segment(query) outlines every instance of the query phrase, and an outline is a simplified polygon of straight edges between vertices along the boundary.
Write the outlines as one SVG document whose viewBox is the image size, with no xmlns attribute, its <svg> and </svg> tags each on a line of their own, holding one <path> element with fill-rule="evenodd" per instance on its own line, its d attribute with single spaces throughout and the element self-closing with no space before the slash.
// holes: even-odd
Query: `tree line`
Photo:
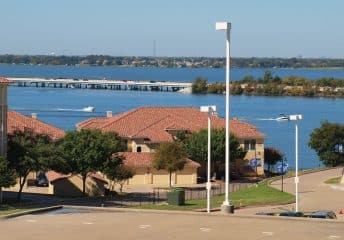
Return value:
<svg viewBox="0 0 344 240">
<path fill-rule="evenodd" d="M 144 67 L 165 67 L 204 68 L 223 68 L 225 65 L 225 58 L 213 57 L 156 57 L 142 56 L 138 57 L 124 56 L 94 55 L 81 56 L 51 55 L 22 55 L 7 54 L 3 55 L 0 55 L 0 63 L 5 64 L 17 64 L 50 65 L 68 65 L 72 66 L 79 65 L 106 66 L 121 66 Z M 254 57 L 250 58 L 235 58 L 231 58 L 231 66 L 237 68 L 344 68 L 344 59 L 311 58 L 258 58 Z"/>
<path fill-rule="evenodd" d="M 246 76 L 242 79 L 237 81 L 232 81 L 230 87 L 230 93 L 233 95 L 245 95 L 268 96 L 294 96 L 317 97 L 344 97 L 344 79 L 327 78 L 323 78 L 312 80 L 303 77 L 289 76 L 283 78 L 273 75 L 271 71 L 265 71 L 264 76 L 263 77 L 255 78 L 250 75 Z M 224 94 L 226 90 L 225 83 L 208 83 L 206 79 L 199 77 L 194 80 L 192 87 L 192 93 L 199 94 Z"/>
</svg>

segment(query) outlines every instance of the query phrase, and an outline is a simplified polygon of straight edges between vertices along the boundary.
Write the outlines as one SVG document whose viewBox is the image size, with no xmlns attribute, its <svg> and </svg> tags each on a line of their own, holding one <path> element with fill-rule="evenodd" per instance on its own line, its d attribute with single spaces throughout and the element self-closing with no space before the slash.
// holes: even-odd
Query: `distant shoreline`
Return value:
<svg viewBox="0 0 344 240">
<path fill-rule="evenodd" d="M 223 57 L 174 57 L 130 56 L 89 55 L 85 56 L 45 55 L 24 55 L 7 54 L 3 55 L 0 55 L 0 63 L 9 64 L 25 64 L 53 66 L 61 65 L 74 66 L 114 66 L 118 67 L 122 66 L 129 67 L 148 67 L 171 68 L 223 68 L 226 64 L 226 59 Z M 279 58 L 257 57 L 246 58 L 240 57 L 231 57 L 231 66 L 234 68 L 253 68 L 272 69 L 276 68 L 281 69 L 297 69 L 301 68 L 310 69 L 323 69 L 344 68 L 344 59 L 332 58 L 334 59 L 324 58 Z"/>
<path fill-rule="evenodd" d="M 11 65 L 20 66 L 36 66 L 67 67 L 94 67 L 115 68 L 128 68 L 159 69 L 211 69 L 224 69 L 224 67 L 219 68 L 209 67 L 165 67 L 149 66 L 145 66 L 139 67 L 141 66 L 120 65 L 101 66 L 95 65 L 85 65 L 87 64 L 79 65 L 63 65 L 41 64 L 26 64 L 18 63 L 20 64 L 10 63 L 0 63 L 0 66 L 13 66 Z M 272 71 L 275 69 L 282 70 L 344 70 L 344 67 L 308 67 L 293 68 L 291 67 L 287 68 L 273 67 L 266 67 L 268 68 L 262 67 L 231 67 L 231 69 L 259 69 L 264 70 L 268 69 Z"/>
</svg>

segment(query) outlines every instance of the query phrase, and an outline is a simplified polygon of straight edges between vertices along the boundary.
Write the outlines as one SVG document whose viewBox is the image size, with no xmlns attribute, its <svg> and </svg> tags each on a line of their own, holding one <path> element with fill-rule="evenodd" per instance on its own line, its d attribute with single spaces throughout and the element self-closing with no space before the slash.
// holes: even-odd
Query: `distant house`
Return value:
<svg viewBox="0 0 344 240">
<path fill-rule="evenodd" d="M 58 173 L 54 171 L 49 171 L 46 173 L 49 183 L 49 188 L 48 193 L 56 196 L 63 197 L 79 197 L 83 196 L 83 184 L 81 175 L 76 175 L 70 174 L 66 175 Z M 97 173 L 92 173 L 87 177 L 85 189 L 85 193 L 89 196 L 104 196 L 105 192 L 105 185 L 108 182 Z"/>
<path fill-rule="evenodd" d="M 199 131 L 207 127 L 207 113 L 202 113 L 198 109 L 190 107 L 141 107 L 133 110 L 115 115 L 109 114 L 105 117 L 94 118 L 86 120 L 77 124 L 77 129 L 98 129 L 105 132 L 110 131 L 116 132 L 123 138 L 127 140 L 127 146 L 130 154 L 126 152 L 128 159 L 135 159 L 135 162 L 146 161 L 151 158 L 151 154 L 160 143 L 174 141 L 181 132 L 186 134 Z M 240 144 L 247 152 L 245 158 L 232 161 L 237 170 L 246 175 L 253 174 L 264 175 L 264 134 L 260 133 L 255 126 L 235 120 L 230 120 L 231 131 L 237 138 Z M 141 167 L 137 172 L 138 176 L 131 181 L 132 184 L 141 183 L 154 183 L 155 175 L 162 175 L 167 173 L 153 173 L 151 168 L 146 168 L 145 173 Z M 225 120 L 217 116 L 211 116 L 213 128 L 225 128 Z M 191 176 L 195 173 L 187 173 L 184 170 L 179 174 L 190 175 L 184 179 L 189 179 L 189 184 L 194 183 Z M 139 182 L 135 180 L 142 178 Z M 145 175 L 153 174 L 150 176 L 142 176 Z M 150 177 L 153 181 L 149 181 Z M 146 179 L 145 181 L 141 181 L 142 179 Z"/>
</svg>

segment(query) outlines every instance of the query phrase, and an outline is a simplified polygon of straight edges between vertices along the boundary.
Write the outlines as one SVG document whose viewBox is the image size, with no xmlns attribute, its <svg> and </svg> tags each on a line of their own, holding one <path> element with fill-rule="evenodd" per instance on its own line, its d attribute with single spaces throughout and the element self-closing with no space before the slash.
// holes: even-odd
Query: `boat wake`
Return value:
<svg viewBox="0 0 344 240">
<path fill-rule="evenodd" d="M 90 106 L 79 109 L 76 109 L 60 108 L 41 109 L 23 108 L 13 108 L 13 110 L 20 111 L 29 111 L 46 112 L 82 112 L 93 113 L 95 111 L 95 107 Z"/>
</svg>

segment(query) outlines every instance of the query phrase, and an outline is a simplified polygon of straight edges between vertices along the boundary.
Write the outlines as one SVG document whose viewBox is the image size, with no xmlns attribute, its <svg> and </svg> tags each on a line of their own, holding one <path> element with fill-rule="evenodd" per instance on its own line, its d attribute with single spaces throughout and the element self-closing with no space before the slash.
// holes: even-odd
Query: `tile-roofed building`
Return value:
<svg viewBox="0 0 344 240">
<path fill-rule="evenodd" d="M 207 113 L 200 112 L 199 109 L 188 107 L 141 107 L 134 110 L 111 117 L 95 118 L 84 121 L 77 124 L 77 128 L 95 128 L 104 131 L 115 131 L 122 137 L 135 139 L 140 138 L 144 138 L 152 143 L 157 142 L 164 142 L 173 141 L 173 136 L 168 132 L 175 130 L 184 130 L 190 132 L 196 132 L 204 128 L 207 128 Z M 231 120 L 230 124 L 232 133 L 239 138 L 244 138 L 248 137 L 257 138 L 264 138 L 264 134 L 257 131 L 257 128 L 252 125 L 235 120 Z M 215 116 L 211 116 L 212 123 L 212 127 L 217 128 L 225 128 L 225 119 Z"/>
<path fill-rule="evenodd" d="M 130 111 L 118 114 L 113 116 L 94 118 L 76 124 L 78 129 L 98 129 L 105 132 L 110 131 L 116 132 L 128 141 L 128 149 L 132 152 L 154 152 L 154 148 L 160 143 L 174 141 L 178 132 L 182 131 L 186 133 L 198 132 L 202 129 L 207 129 L 207 124 L 208 114 L 200 111 L 199 109 L 190 107 L 141 107 Z M 241 145 L 247 152 L 245 159 L 235 160 L 235 164 L 241 172 L 262 175 L 264 174 L 264 141 L 265 135 L 259 132 L 255 126 L 232 118 L 230 121 L 230 130 L 236 137 Z M 225 119 L 212 114 L 211 123 L 213 128 L 225 128 Z M 258 166 L 253 168 L 251 164 L 258 161 Z M 141 156 L 143 160 L 145 156 Z"/>
<path fill-rule="evenodd" d="M 157 170 L 153 168 L 153 153 L 149 152 L 123 152 L 118 154 L 125 158 L 124 165 L 134 170 L 135 174 L 134 177 L 128 180 L 127 184 L 131 185 L 140 184 L 148 184 L 168 186 L 169 182 L 169 172 L 162 170 Z M 197 183 L 197 170 L 200 166 L 200 164 L 196 162 L 186 158 L 186 163 L 183 170 L 172 173 L 172 181 L 174 184 L 183 185 L 187 184 L 188 185 Z"/>
<path fill-rule="evenodd" d="M 82 190 L 83 192 L 83 181 L 81 175 L 77 174 L 67 174 L 67 175 L 55 172 L 56 171 L 47 171 L 46 175 L 49 182 L 49 186 L 48 193 L 56 196 L 69 197 L 78 197 L 83 195 Z M 103 196 L 105 193 L 105 186 L 108 182 L 98 173 L 90 173 L 86 179 L 85 192 L 88 196 Z"/>
<path fill-rule="evenodd" d="M 153 162 L 153 154 L 148 152 L 140 152 L 142 153 L 134 152 L 122 152 L 118 154 L 121 155 L 125 158 L 124 162 L 125 166 L 137 168 L 137 167 L 152 168 Z M 191 167 L 196 168 L 200 167 L 200 164 L 196 162 L 189 159 L 186 159 L 186 162 L 185 167 Z"/>
<path fill-rule="evenodd" d="M 39 134 L 44 134 L 48 136 L 53 140 L 55 140 L 63 137 L 65 133 L 62 129 L 58 128 L 39 120 L 33 117 L 29 117 L 14 111 L 8 111 L 7 116 L 7 130 L 8 134 L 10 134 L 17 130 L 18 131 L 23 131 L 27 129 L 32 130 L 34 133 Z"/>
</svg>

